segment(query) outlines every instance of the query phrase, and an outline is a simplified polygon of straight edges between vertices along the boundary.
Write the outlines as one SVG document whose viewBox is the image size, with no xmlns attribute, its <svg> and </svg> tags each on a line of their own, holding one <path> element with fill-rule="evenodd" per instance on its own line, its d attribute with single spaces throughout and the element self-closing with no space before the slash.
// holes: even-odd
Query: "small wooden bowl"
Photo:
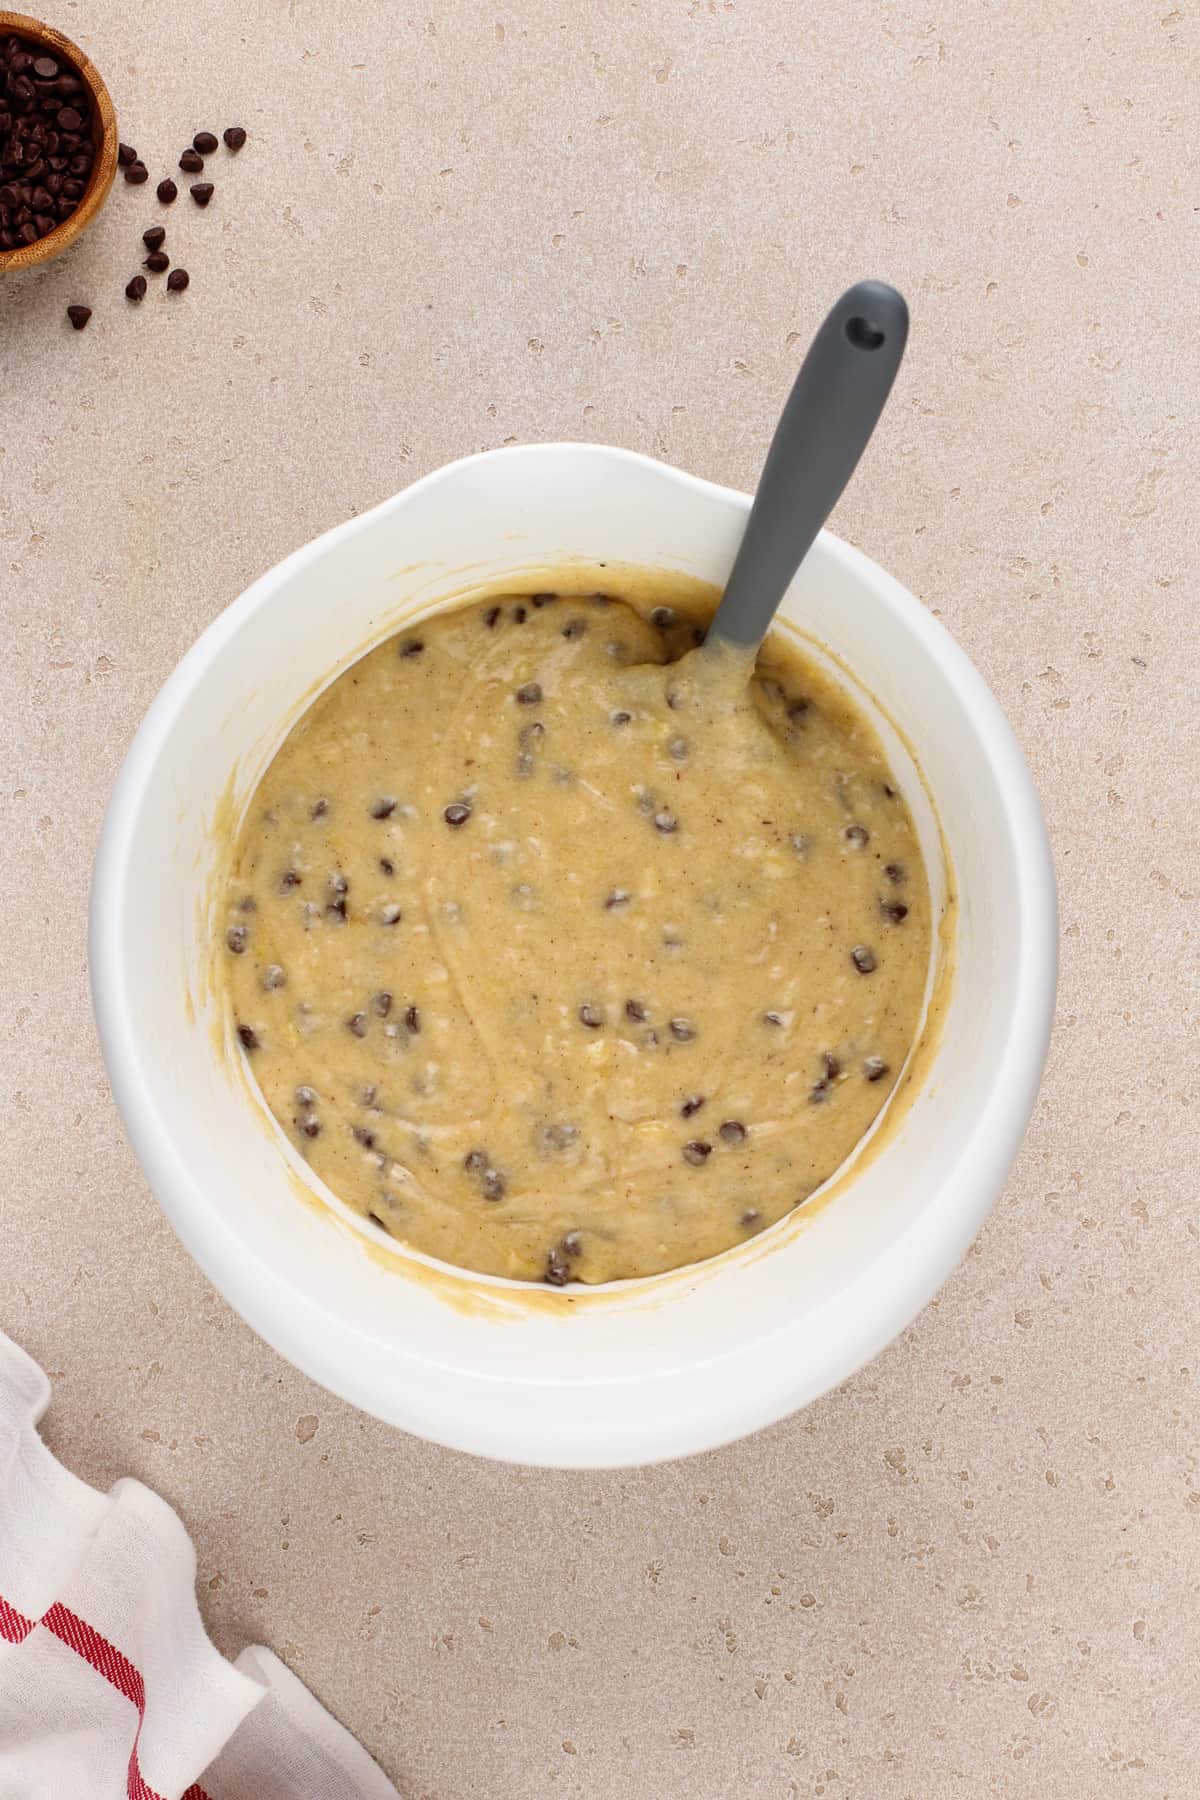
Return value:
<svg viewBox="0 0 1200 1800">
<path fill-rule="evenodd" d="M 26 269 L 61 254 L 80 236 L 100 210 L 112 186 L 118 163 L 117 123 L 111 98 L 100 76 L 82 51 L 63 34 L 27 15 L 0 9 L 0 37 L 15 35 L 69 65 L 85 84 L 91 102 L 94 161 L 88 184 L 73 213 L 43 238 L 9 251 L 0 250 L 0 274 Z"/>
</svg>

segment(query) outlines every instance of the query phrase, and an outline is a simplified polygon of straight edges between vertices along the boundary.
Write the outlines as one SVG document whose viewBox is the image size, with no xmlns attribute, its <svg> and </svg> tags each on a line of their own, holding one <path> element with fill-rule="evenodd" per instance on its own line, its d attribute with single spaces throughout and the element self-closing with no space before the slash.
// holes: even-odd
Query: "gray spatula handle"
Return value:
<svg viewBox="0 0 1200 1800">
<path fill-rule="evenodd" d="M 837 301 L 817 333 L 797 377 L 769 449 L 743 540 L 708 635 L 742 647 L 756 646 L 763 639 L 785 591 L 852 474 L 883 410 L 902 358 L 908 333 L 908 308 L 899 292 L 885 283 L 869 280 L 854 285 Z"/>
</svg>

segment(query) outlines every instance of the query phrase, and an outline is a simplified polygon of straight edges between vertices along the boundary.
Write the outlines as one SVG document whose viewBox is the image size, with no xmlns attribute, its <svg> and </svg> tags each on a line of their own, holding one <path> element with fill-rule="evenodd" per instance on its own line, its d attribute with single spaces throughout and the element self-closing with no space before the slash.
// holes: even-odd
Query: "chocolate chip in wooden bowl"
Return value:
<svg viewBox="0 0 1200 1800">
<path fill-rule="evenodd" d="M 165 227 L 160 225 L 155 225 L 145 230 L 142 234 L 142 240 L 148 251 L 153 251 L 160 249 L 164 242 L 166 234 Z"/>
<path fill-rule="evenodd" d="M 186 269 L 175 267 L 168 275 L 166 285 L 168 290 L 175 293 L 181 292 L 189 286 L 189 275 Z"/>
<path fill-rule="evenodd" d="M 149 180 L 149 172 L 145 164 L 138 160 L 129 165 L 124 171 L 124 179 L 128 185 L 144 185 Z"/>
<path fill-rule="evenodd" d="M 867 946 L 859 945 L 853 948 L 850 954 L 852 963 L 859 973 L 865 975 L 874 972 L 878 964 L 874 952 Z"/>
<path fill-rule="evenodd" d="M 881 1057 L 877 1055 L 872 1055 L 865 1058 L 862 1065 L 862 1071 L 865 1078 L 869 1083 L 875 1083 L 881 1080 L 890 1072 L 888 1063 Z"/>
<path fill-rule="evenodd" d="M 79 304 L 72 304 L 67 307 L 66 314 L 74 330 L 81 331 L 86 327 L 92 315 L 92 308 Z"/>
<path fill-rule="evenodd" d="M 143 267 L 154 273 L 164 273 L 170 265 L 170 259 L 166 252 L 153 249 L 143 261 Z"/>
<path fill-rule="evenodd" d="M 204 159 L 194 148 L 189 146 L 180 155 L 178 166 L 185 173 L 198 173 L 204 170 Z"/>
<path fill-rule="evenodd" d="M 175 181 L 168 177 L 159 182 L 156 189 L 156 196 L 159 202 L 164 205 L 171 205 L 178 196 L 178 189 Z"/>
<path fill-rule="evenodd" d="M 123 143 L 118 144 L 118 163 L 121 168 L 126 168 L 140 160 L 135 148 Z"/>
<path fill-rule="evenodd" d="M 143 300 L 147 291 L 147 283 L 144 276 L 139 275 L 132 278 L 125 288 L 125 295 L 127 299 L 136 304 Z"/>
<path fill-rule="evenodd" d="M 202 209 L 207 207 L 213 197 L 214 189 L 213 184 L 205 182 L 192 185 L 189 190 L 191 197 L 196 205 Z"/>
<path fill-rule="evenodd" d="M 247 138 L 247 133 L 244 127 L 237 126 L 226 127 L 222 135 L 224 143 L 230 151 L 236 153 L 245 145 Z"/>
<path fill-rule="evenodd" d="M 218 139 L 215 134 L 209 131 L 203 130 L 197 132 L 194 136 L 192 142 L 194 149 L 204 157 L 218 150 Z"/>
</svg>

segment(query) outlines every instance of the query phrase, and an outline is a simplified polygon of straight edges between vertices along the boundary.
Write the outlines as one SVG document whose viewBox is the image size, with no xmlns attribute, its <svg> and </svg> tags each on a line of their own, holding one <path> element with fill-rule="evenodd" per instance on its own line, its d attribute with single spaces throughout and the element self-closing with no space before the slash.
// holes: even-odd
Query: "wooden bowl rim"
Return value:
<svg viewBox="0 0 1200 1800">
<path fill-rule="evenodd" d="M 99 211 L 107 197 L 116 173 L 118 157 L 117 123 L 111 96 L 95 67 L 80 48 L 60 30 L 30 16 L 0 8 L 0 36 L 15 35 L 57 53 L 86 84 L 99 125 L 99 145 L 89 183 L 74 212 L 41 239 L 10 251 L 0 250 L 0 274 L 30 268 L 62 253 L 81 235 Z"/>
</svg>

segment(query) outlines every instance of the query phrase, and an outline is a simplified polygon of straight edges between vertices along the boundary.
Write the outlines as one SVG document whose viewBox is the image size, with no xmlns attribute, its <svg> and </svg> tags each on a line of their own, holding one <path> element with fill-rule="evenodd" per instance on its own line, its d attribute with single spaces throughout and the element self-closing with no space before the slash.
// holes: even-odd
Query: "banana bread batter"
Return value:
<svg viewBox="0 0 1200 1800">
<path fill-rule="evenodd" d="M 423 623 L 380 645 L 327 688 L 286 739 L 253 798 L 237 844 L 225 920 L 225 963 L 238 1036 L 271 1110 L 315 1171 L 342 1200 L 403 1242 L 468 1269 L 562 1285 L 649 1274 L 714 1255 L 779 1220 L 832 1174 L 877 1115 L 897 1077 L 918 1025 L 930 953 L 930 901 L 915 829 L 872 728 L 846 695 L 780 633 L 761 652 L 752 684 L 738 661 L 689 653 L 700 631 L 666 606 L 643 615 L 612 597 L 496 596 Z"/>
</svg>

